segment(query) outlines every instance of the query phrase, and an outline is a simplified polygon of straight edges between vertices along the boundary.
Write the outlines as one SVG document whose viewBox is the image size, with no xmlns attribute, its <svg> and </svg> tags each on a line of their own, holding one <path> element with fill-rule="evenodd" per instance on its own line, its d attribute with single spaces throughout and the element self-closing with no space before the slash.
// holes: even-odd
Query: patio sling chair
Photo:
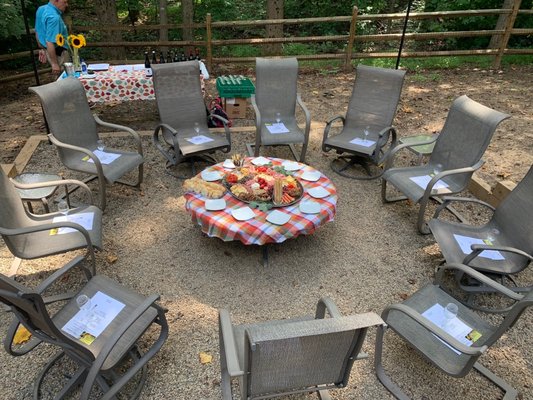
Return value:
<svg viewBox="0 0 533 400">
<path fill-rule="evenodd" d="M 138 398 L 145 382 L 147 373 L 146 364 L 160 350 L 168 335 L 168 327 L 164 311 L 156 302 L 160 296 L 142 296 L 102 275 L 92 275 L 88 269 L 83 270 L 88 282 L 52 316 L 46 308 L 55 301 L 52 297 L 43 297 L 47 290 L 57 283 L 68 273 L 74 273 L 80 258 L 57 271 L 35 289 L 31 289 L 0 273 L 0 301 L 7 305 L 21 324 L 32 334 L 32 345 L 21 352 L 16 351 L 9 335 L 4 344 L 6 351 L 15 356 L 23 355 L 43 342 L 59 347 L 60 351 L 49 360 L 37 377 L 33 389 L 33 400 L 52 395 L 54 399 L 63 399 L 76 390 L 80 400 L 99 395 L 104 399 L 114 399 L 127 383 L 134 381 L 123 390 L 131 392 L 130 400 Z M 63 371 L 66 383 L 63 387 L 58 386 L 57 378 L 46 380 L 51 371 Z M 150 336 L 144 333 L 154 324 L 159 325 L 159 337 L 150 339 L 156 333 L 150 329 Z M 89 310 L 80 308 L 79 301 L 84 296 L 89 298 Z M 77 371 L 66 370 L 65 356 L 75 365 Z M 145 349 L 144 355 L 136 344 L 142 342 Z M 56 393 L 47 393 L 57 389 Z"/>
<path fill-rule="evenodd" d="M 160 118 L 160 122 L 155 129 L 153 136 L 153 142 L 156 147 L 167 160 L 166 167 L 175 166 L 184 162 L 190 162 L 193 175 L 195 174 L 194 162 L 199 161 L 214 163 L 218 161 L 211 155 L 218 150 L 226 153 L 231 150 L 231 137 L 229 128 L 225 119 L 215 114 L 208 116 L 223 121 L 225 134 L 217 134 L 209 131 L 205 104 L 201 89 L 199 64 L 197 60 L 185 62 L 161 64 L 152 66 L 155 95 Z"/>
<path fill-rule="evenodd" d="M 68 211 L 67 217 L 58 212 L 36 215 L 29 213 L 25 208 L 14 185 L 26 189 L 65 185 L 78 185 L 87 191 L 92 203 L 92 197 L 89 188 L 81 182 L 73 180 L 65 180 L 51 181 L 35 184 L 27 184 L 23 185 L 10 180 L 0 167 L 0 233 L 8 248 L 15 257 L 9 275 L 15 275 L 22 259 L 33 259 L 62 253 L 86 247 L 94 269 L 95 262 L 94 248 L 102 249 L 102 213 L 99 208 L 91 205 L 77 207 Z M 79 218 L 88 219 L 86 227 L 91 222 L 92 229 L 87 229 L 78 223 Z"/>
<path fill-rule="evenodd" d="M 106 204 L 106 184 L 117 182 L 139 187 L 143 179 L 143 154 L 140 136 L 135 131 L 127 127 L 104 122 L 97 116 L 91 114 L 83 85 L 76 79 L 67 78 L 59 81 L 36 87 L 31 87 L 30 91 L 36 93 L 40 98 L 51 133 L 49 135 L 50 140 L 57 148 L 61 162 L 69 169 L 92 175 L 91 179 L 98 179 L 99 187 L 98 193 L 100 209 L 105 210 Z M 136 151 L 124 151 L 112 148 L 105 148 L 105 150 L 97 150 L 97 142 L 99 138 L 97 131 L 97 124 L 103 127 L 127 132 L 132 136 Z M 138 167 L 138 175 L 136 181 L 130 182 L 120 180 L 123 176 Z"/>
<path fill-rule="evenodd" d="M 296 58 L 276 59 L 256 58 L 256 87 L 255 94 L 251 96 L 251 102 L 255 113 L 256 133 L 255 144 L 247 144 L 249 155 L 259 156 L 260 146 L 276 146 L 285 145 L 289 147 L 296 161 L 304 162 L 309 139 L 311 118 L 310 113 L 297 92 L 298 62 Z M 296 104 L 300 107 L 305 116 L 305 126 L 303 130 L 298 126 L 296 116 Z M 299 157 L 293 144 L 301 144 L 302 148 Z"/>
<path fill-rule="evenodd" d="M 452 197 L 443 199 L 443 204 L 437 208 L 433 219 L 429 220 L 429 226 L 438 244 L 447 263 L 461 263 L 469 266 L 495 279 L 504 285 L 505 279 L 510 280 L 512 285 L 511 289 L 517 291 L 529 291 L 531 287 L 519 288 L 512 277 L 526 268 L 533 260 L 533 217 L 531 211 L 533 207 L 533 165 L 522 180 L 496 208 L 486 203 L 476 199 Z M 488 222 L 481 226 L 444 221 L 438 218 L 442 209 L 453 201 L 480 204 L 494 211 Z M 462 289 L 472 293 L 489 291 L 491 288 L 474 281 L 461 283 L 462 274 L 457 274 L 457 278 Z"/>
<path fill-rule="evenodd" d="M 333 150 L 342 155 L 331 162 L 331 169 L 341 175 L 348 178 L 365 180 L 379 178 L 383 172 L 379 167 L 379 172 L 372 174 L 370 164 L 380 167 L 388 156 L 398 141 L 396 131 L 392 124 L 400 98 L 404 79 L 405 71 L 358 65 L 353 90 L 345 117 L 339 115 L 327 121 L 323 136 L 322 151 L 327 152 Z M 333 122 L 341 120 L 343 126 L 341 132 L 335 135 L 330 134 Z M 348 171 L 356 164 L 360 164 L 365 170 L 368 176 L 351 173 Z"/>
<path fill-rule="evenodd" d="M 504 391 L 506 400 L 516 398 L 519 392 L 477 361 L 506 331 L 515 325 L 524 311 L 533 304 L 533 291 L 523 295 L 514 292 L 467 266 L 459 264 L 448 264 L 439 270 L 434 283 L 423 287 L 402 303 L 389 306 L 381 313 L 385 324 L 379 328 L 376 336 L 375 367 L 378 378 L 387 389 L 398 399 L 410 399 L 403 391 L 386 373 L 382 365 L 383 345 L 384 335 L 389 328 L 396 333 L 433 365 L 452 377 L 463 378 L 474 368 Z M 441 282 L 445 270 L 458 270 L 489 286 L 503 297 L 515 303 L 510 310 L 502 315 L 500 324 L 493 324 L 449 294 Z M 455 317 L 451 313 L 447 318 L 445 310 L 449 303 L 455 304 L 458 310 Z M 405 357 L 397 361 L 405 364 Z"/>
<path fill-rule="evenodd" d="M 377 314 L 371 313 L 349 316 L 342 316 L 331 299 L 323 298 L 318 303 L 315 318 L 308 317 L 243 325 L 232 325 L 228 310 L 219 310 L 220 357 L 222 377 L 221 387 L 223 400 L 232 400 L 231 379 L 238 378 L 242 399 L 269 398 L 304 392 L 317 392 L 321 399 L 330 399 L 328 389 L 346 387 L 353 362 L 368 356 L 360 351 L 368 328 L 383 323 Z M 326 308 L 331 318 L 324 318 Z"/>
<path fill-rule="evenodd" d="M 382 179 L 382 189 L 381 193 L 383 202 L 391 202 L 408 199 L 414 203 L 420 203 L 417 225 L 419 232 L 427 235 L 430 231 L 425 220 L 425 212 L 430 198 L 437 198 L 447 194 L 459 193 L 466 188 L 473 173 L 483 165 L 481 158 L 489 144 L 495 130 L 500 122 L 511 116 L 497 111 L 480 104 L 463 95 L 454 100 L 440 134 L 434 136 L 435 145 L 427 164 L 409 167 L 391 168 L 393 164 L 395 155 L 401 150 L 414 143 L 407 143 L 396 146 L 390 153 Z M 401 197 L 387 197 L 387 182 L 403 193 Z M 430 143 L 429 140 L 418 144 Z"/>
</svg>

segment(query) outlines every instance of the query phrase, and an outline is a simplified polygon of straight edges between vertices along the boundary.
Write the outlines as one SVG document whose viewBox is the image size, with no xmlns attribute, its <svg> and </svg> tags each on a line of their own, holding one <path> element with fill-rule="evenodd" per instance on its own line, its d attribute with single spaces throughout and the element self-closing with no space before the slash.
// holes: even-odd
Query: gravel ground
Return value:
<svg viewBox="0 0 533 400">
<path fill-rule="evenodd" d="M 169 310 L 170 335 L 164 347 L 149 365 L 149 376 L 141 399 L 220 399 L 220 378 L 217 312 L 221 307 L 229 309 L 235 324 L 312 314 L 320 297 L 330 295 L 344 315 L 373 311 L 379 313 L 388 305 L 400 301 L 432 281 L 440 256 L 432 236 L 419 235 L 415 227 L 418 206 L 403 202 L 385 205 L 380 200 L 380 181 L 354 181 L 337 176 L 328 168 L 332 156 L 319 151 L 322 132 L 315 130 L 312 134 L 308 162 L 331 178 L 338 189 L 339 200 L 336 219 L 312 234 L 269 247 L 270 264 L 266 269 L 261 262 L 262 248 L 207 237 L 194 225 L 185 209 L 181 182 L 165 173 L 164 162 L 147 137 L 143 137 L 146 161 L 145 180 L 141 191 L 117 185 L 108 190 L 108 206 L 103 218 L 104 250 L 97 254 L 98 271 L 144 294 L 161 294 L 161 304 Z M 501 393 L 475 372 L 462 379 L 449 378 L 426 363 L 392 333 L 386 339 L 385 366 L 410 396 L 417 399 L 501 399 Z M 532 313 L 527 311 L 516 326 L 480 359 L 483 363 L 518 389 L 523 399 L 533 399 L 533 378 Z M 25 357 L 14 358 L 1 351 L 0 397 L 4 399 L 26 399 L 31 397 L 32 379 L 55 349 L 44 344 Z M 371 355 L 369 359 L 355 363 L 347 388 L 331 392 L 334 399 L 386 399 L 391 397 L 375 376 L 373 365 L 375 330 L 371 330 L 363 349 Z M 31 284 L 72 258 L 75 252 L 38 261 L 25 261 L 19 273 L 21 281 Z M 38 148 L 26 170 L 60 171 L 71 178 L 75 174 L 62 168 L 53 147 L 44 142 Z M 234 151 L 244 153 L 244 143 L 252 140 L 252 133 L 237 133 L 233 135 Z M 2 242 L 0 246 L 0 271 L 7 272 L 12 256 Z M 213 355 L 213 363 L 201 364 L 198 357 L 201 351 Z M 468 213 L 478 222 L 487 216 L 481 211 L 469 208 Z M 267 155 L 289 157 L 283 149 L 269 149 Z M 522 273 L 521 280 L 532 282 L 532 268 Z M 7 327 L 11 315 L 1 313 L 0 324 Z M 121 138 L 106 138 L 111 147 L 122 143 Z M 295 399 L 316 398 L 310 394 L 289 397 Z"/>
</svg>

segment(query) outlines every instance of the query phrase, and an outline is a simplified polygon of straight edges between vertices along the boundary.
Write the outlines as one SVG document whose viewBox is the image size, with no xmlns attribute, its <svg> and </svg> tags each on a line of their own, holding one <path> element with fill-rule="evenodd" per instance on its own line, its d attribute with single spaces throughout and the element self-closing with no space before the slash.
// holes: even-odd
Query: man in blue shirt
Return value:
<svg viewBox="0 0 533 400">
<path fill-rule="evenodd" d="M 58 76 L 61 72 L 61 66 L 68 55 L 66 48 L 68 48 L 67 40 L 68 34 L 66 26 L 62 18 L 62 14 L 66 9 L 68 5 L 68 0 L 50 0 L 48 4 L 39 7 L 36 13 L 35 33 L 38 44 L 41 48 L 39 52 L 39 60 L 43 63 L 49 62 L 52 68 L 52 73 Z M 63 45 L 58 44 L 56 39 L 58 34 L 62 34 L 64 41 Z"/>
</svg>

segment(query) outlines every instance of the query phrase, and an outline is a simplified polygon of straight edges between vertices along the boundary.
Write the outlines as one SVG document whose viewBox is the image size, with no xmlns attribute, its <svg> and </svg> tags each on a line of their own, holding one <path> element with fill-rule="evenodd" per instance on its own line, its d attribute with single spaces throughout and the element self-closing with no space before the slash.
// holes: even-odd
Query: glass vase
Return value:
<svg viewBox="0 0 533 400">
<path fill-rule="evenodd" d="M 74 47 L 73 50 L 72 62 L 74 67 L 74 70 L 78 72 L 81 72 L 81 65 L 78 50 L 79 49 Z"/>
</svg>

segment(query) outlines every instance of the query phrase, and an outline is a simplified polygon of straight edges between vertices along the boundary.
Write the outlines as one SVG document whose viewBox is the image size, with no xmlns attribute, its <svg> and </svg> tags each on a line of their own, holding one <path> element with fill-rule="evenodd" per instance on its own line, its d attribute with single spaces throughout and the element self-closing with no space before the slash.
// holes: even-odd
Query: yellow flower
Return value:
<svg viewBox="0 0 533 400">
<path fill-rule="evenodd" d="M 60 32 L 58 35 L 57 33 L 55 40 L 57 45 L 62 47 L 64 45 L 65 41 L 65 40 L 62 34 Z"/>
<path fill-rule="evenodd" d="M 79 35 L 70 35 L 68 36 L 68 40 L 72 47 L 80 49 L 78 48 L 80 48 L 86 45 L 86 41 L 83 35 L 81 34 L 77 34 Z"/>
</svg>

